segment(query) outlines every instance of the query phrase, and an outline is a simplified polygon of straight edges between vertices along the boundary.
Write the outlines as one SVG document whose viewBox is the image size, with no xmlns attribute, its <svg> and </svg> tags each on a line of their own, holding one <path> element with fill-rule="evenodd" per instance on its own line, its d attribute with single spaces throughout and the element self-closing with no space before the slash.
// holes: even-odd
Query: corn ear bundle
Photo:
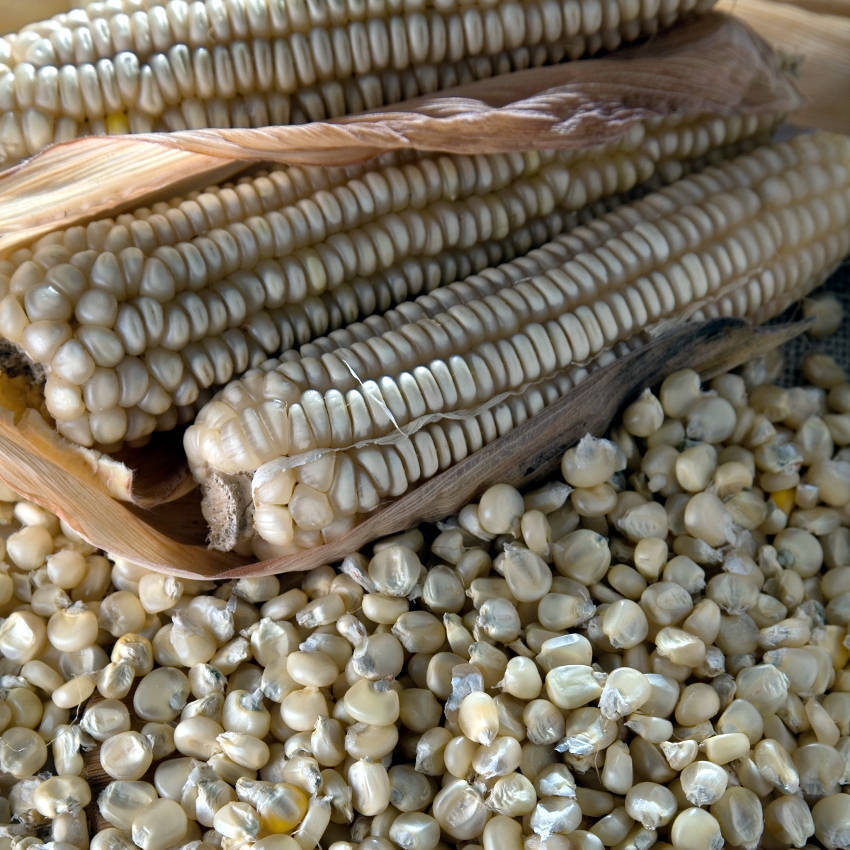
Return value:
<svg viewBox="0 0 850 850">
<path fill-rule="evenodd" d="M 654 177 L 676 176 L 684 164 L 725 147 L 766 136 L 779 116 L 767 113 L 720 117 L 652 119 L 636 124 L 616 143 L 575 152 L 550 150 L 479 156 L 395 153 L 366 165 L 336 168 L 286 167 L 133 212 L 51 233 L 0 264 L 0 332 L 44 372 L 45 403 L 61 434 L 83 445 L 116 446 L 190 420 L 210 391 L 272 356 L 366 316 L 528 251 L 574 223 L 570 215 L 602 199 L 624 194 Z"/>
<path fill-rule="evenodd" d="M 579 195 L 597 196 L 615 175 L 638 170 L 635 150 L 622 159 L 616 151 L 635 133 L 675 140 L 679 159 L 647 142 L 655 174 L 640 185 L 639 194 L 756 140 L 799 100 L 792 85 L 768 47 L 731 19 L 707 14 L 644 44 L 611 57 L 561 64 L 484 81 L 387 112 L 324 123 L 267 128 L 183 132 L 157 136 L 92 137 L 52 148 L 0 176 L 0 281 L 11 288 L 13 276 L 31 260 L 37 243 L 45 275 L 63 264 L 90 271 L 102 252 L 84 243 L 91 220 L 143 205 L 141 223 L 124 216 L 121 221 L 145 247 L 151 218 L 170 209 L 175 193 L 197 203 L 202 192 L 187 198 L 184 193 L 239 173 L 246 161 L 346 167 L 389 150 L 397 153 L 347 172 L 356 179 L 372 167 L 405 167 L 421 159 L 460 156 L 532 157 L 541 171 L 560 161 Z M 165 440 L 115 458 L 66 444 L 32 411 L 16 411 L 14 419 L 0 412 L 0 477 L 17 491 L 59 513 L 91 543 L 121 550 L 128 559 L 160 570 L 212 574 L 233 561 L 233 555 L 191 547 L 184 546 L 187 503 L 162 505 L 185 491 L 190 477 Z M 347 323 L 360 316 L 366 329 L 382 320 L 370 315 L 401 300 L 508 260 L 605 210 L 598 202 L 571 213 L 567 205 L 540 216 L 528 202 L 552 204 L 550 188 L 539 197 L 540 174 L 532 175 L 507 208 L 526 222 L 501 239 L 483 240 L 471 248 L 447 248 L 462 230 L 443 233 L 443 206 L 465 200 L 447 197 L 440 203 L 439 232 L 448 238 L 437 255 L 406 258 L 402 275 L 389 266 L 375 288 L 374 276 L 358 277 L 281 310 L 291 316 L 293 346 L 324 332 L 333 335 L 332 349 L 353 342 L 344 334 L 364 332 Z M 440 475 L 368 520 L 333 545 L 362 545 L 374 536 L 399 529 L 397 505 L 408 523 L 420 515 L 415 496 L 442 480 L 453 493 L 460 489 Z M 11 301 L 2 296 L 10 333 L 33 325 L 19 323 L 31 282 L 24 271 L 14 284 L 21 289 Z M 706 158 L 697 151 L 710 127 L 732 128 L 739 142 L 714 148 Z M 225 221 L 205 219 L 210 207 L 205 198 L 203 235 L 194 241 L 205 263 L 211 257 L 208 235 Z M 168 427 L 201 403 L 210 391 L 200 388 L 194 404 L 155 418 L 157 427 Z M 164 510 L 143 520 L 111 500 L 109 495 L 147 507 L 161 504 Z M 119 266 L 120 276 L 130 273 L 131 288 L 140 282 L 137 253 Z M 304 555 L 267 562 L 263 569 L 303 568 Z M 43 319 L 42 341 L 67 340 Z M 348 550 L 328 546 L 310 552 L 331 559 Z M 294 206 L 311 190 L 308 181 L 297 181 Z M 36 358 L 30 371 L 43 376 L 51 364 Z M 462 462 L 465 471 L 479 464 L 484 451 Z M 114 392 L 114 383 L 101 374 L 99 391 Z M 66 429 L 89 440 L 91 425 Z M 442 301 L 419 305 L 427 313 L 442 311 Z M 79 268 L 67 262 L 66 247 L 78 252 Z M 322 539 L 321 533 L 300 531 L 299 541 Z M 127 527 L 129 537 L 116 542 L 114 528 Z M 405 324 L 404 309 L 385 320 Z M 571 367 L 571 380 L 584 376 L 584 367 Z M 78 386 L 63 401 L 78 405 Z M 94 224 L 95 239 L 107 238 L 102 225 Z M 100 425 L 116 424 L 113 413 L 100 418 Z M 616 346 L 597 358 L 598 363 L 621 349 Z M 453 509 L 435 492 L 444 514 Z M 21 342 L 11 352 L 20 366 Z M 382 214 L 370 210 L 367 228 Z M 158 466 L 163 448 L 171 463 Z M 238 549 L 247 554 L 251 541 L 241 541 Z M 250 476 L 234 477 L 250 488 Z M 10 346 L 2 346 L 5 367 Z M 337 323 L 348 329 L 333 336 Z M 258 538 L 256 545 L 278 550 Z M 308 229 L 318 220 L 307 214 Z M 231 187 L 242 205 L 239 186 Z M 75 510 L 64 510 L 70 496 Z"/>
<path fill-rule="evenodd" d="M 689 14 L 707 11 L 715 0 L 481 0 L 471 3 L 454 0 L 406 0 L 402 2 L 308 2 L 289 0 L 159 0 L 106 0 L 28 27 L 0 40 L 0 165 L 14 162 L 52 143 L 84 135 L 223 127 L 254 127 L 316 121 L 366 110 L 511 71 L 577 58 L 652 34 Z"/>
<path fill-rule="evenodd" d="M 850 250 L 850 139 L 818 133 L 762 148 L 719 165 L 713 166 L 616 210 L 537 253 L 424 298 L 444 301 L 438 311 L 420 303 L 398 309 L 408 322 L 352 341 L 344 336 L 311 345 L 314 356 L 285 357 L 264 363 L 218 393 L 200 412 L 183 443 L 197 479 L 203 482 L 247 475 L 251 482 L 254 506 L 253 543 L 258 551 L 292 552 L 344 533 L 366 513 L 498 437 L 567 388 L 564 371 L 661 322 L 716 315 L 737 316 L 763 321 L 812 289 Z"/>
</svg>

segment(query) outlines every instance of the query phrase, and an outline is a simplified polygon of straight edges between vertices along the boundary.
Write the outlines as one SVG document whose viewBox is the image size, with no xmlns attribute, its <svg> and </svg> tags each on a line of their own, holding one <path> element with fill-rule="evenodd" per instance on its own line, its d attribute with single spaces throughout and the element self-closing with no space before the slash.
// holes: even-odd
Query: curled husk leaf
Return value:
<svg viewBox="0 0 850 850">
<path fill-rule="evenodd" d="M 850 100 L 838 94 L 850 91 L 850 6 L 846 0 L 720 0 L 718 8 L 733 13 L 752 27 L 789 61 L 799 77 L 798 83 L 805 100 L 801 107 L 790 114 L 789 120 L 797 125 L 850 134 Z"/>
</svg>

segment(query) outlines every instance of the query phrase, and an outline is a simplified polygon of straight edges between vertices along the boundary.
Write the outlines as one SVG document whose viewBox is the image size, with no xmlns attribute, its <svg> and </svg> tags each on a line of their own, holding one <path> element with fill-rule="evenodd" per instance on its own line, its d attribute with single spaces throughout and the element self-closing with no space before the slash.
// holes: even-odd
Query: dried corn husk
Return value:
<svg viewBox="0 0 850 850">
<path fill-rule="evenodd" d="M 840 15 L 847 16 L 850 11 L 845 0 L 771 0 L 774 4 L 776 2 L 789 4 L 814 13 Z"/>
<path fill-rule="evenodd" d="M 26 24 L 45 19 L 54 15 L 68 11 L 83 4 L 69 0 L 30 0 L 24 4 L 18 0 L 0 0 L 0 34 L 14 33 Z"/>
<path fill-rule="evenodd" d="M 711 15 L 612 57 L 517 73 L 369 114 L 322 123 L 257 130 L 213 130 L 142 136 L 88 138 L 58 145 L 0 175 L 0 257 L 51 230 L 201 186 L 243 170 L 247 163 L 266 161 L 339 164 L 359 162 L 381 151 L 404 148 L 480 153 L 551 147 L 578 149 L 616 140 L 635 122 L 654 116 L 788 111 L 800 103 L 795 88 L 770 49 L 745 26 L 723 15 Z M 161 515 L 137 510 L 177 499 L 191 486 L 187 470 L 167 440 L 138 454 L 114 460 L 67 445 L 31 410 L 0 418 L 0 479 L 27 498 L 50 508 L 93 544 L 148 567 L 180 575 L 213 576 L 240 564 L 240 559 L 181 542 L 200 521 L 196 502 L 183 500 L 167 507 L 170 534 L 164 534 Z M 582 385 L 540 424 L 523 427 L 521 440 L 505 438 L 395 502 L 331 546 L 320 547 L 307 554 L 238 567 L 241 574 L 305 569 L 354 550 L 369 540 L 425 518 L 445 515 L 468 499 L 479 485 L 537 465 L 539 448 L 553 446 L 555 432 L 569 439 L 565 421 L 575 423 L 575 435 L 604 427 L 624 392 L 636 383 L 659 377 L 662 365 L 703 363 L 691 348 L 699 342 L 689 327 L 655 343 L 629 367 L 626 359 Z M 130 466 L 165 474 L 133 476 Z M 615 406 L 603 409 L 597 405 L 601 397 Z M 611 381 L 612 392 L 599 391 L 603 382 Z"/>
<path fill-rule="evenodd" d="M 745 21 L 776 48 L 798 63 L 799 86 L 806 100 L 804 105 L 789 116 L 794 124 L 850 134 L 850 3 L 845 0 L 720 0 L 717 8 L 734 14 Z"/>
</svg>

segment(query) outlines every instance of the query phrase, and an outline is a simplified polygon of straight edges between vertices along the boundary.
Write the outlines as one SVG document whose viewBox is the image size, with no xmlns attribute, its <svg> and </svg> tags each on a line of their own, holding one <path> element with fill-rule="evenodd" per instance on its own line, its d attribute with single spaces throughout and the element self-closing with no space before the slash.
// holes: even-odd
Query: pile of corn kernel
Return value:
<svg viewBox="0 0 850 850">
<path fill-rule="evenodd" d="M 613 850 L 753 848 L 850 847 L 850 381 L 832 358 L 815 353 L 803 363 L 808 386 L 786 389 L 774 384 L 782 362 L 764 357 L 703 387 L 694 371 L 677 372 L 630 404 L 607 440 L 588 436 L 563 456 L 561 477 L 523 495 L 509 485 L 495 485 L 436 530 L 413 530 L 375 544 L 372 551 L 298 577 L 249 578 L 218 584 L 165 577 L 98 553 L 50 513 L 0 492 L 5 557 L 0 574 L 0 850 L 40 849 L 331 850 Z"/>
</svg>

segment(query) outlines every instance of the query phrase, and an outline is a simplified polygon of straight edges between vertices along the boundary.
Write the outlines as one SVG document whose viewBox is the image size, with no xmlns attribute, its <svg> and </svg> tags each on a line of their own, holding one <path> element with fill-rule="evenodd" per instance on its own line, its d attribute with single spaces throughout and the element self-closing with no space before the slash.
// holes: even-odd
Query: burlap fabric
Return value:
<svg viewBox="0 0 850 850">
<path fill-rule="evenodd" d="M 812 298 L 828 291 L 837 297 L 842 304 L 844 311 L 844 319 L 837 333 L 823 339 L 817 339 L 805 334 L 791 341 L 784 347 L 785 367 L 781 382 L 786 386 L 793 386 L 803 382 L 800 366 L 805 356 L 814 351 L 829 354 L 850 373 L 850 257 L 834 273 L 824 286 L 812 293 Z M 802 318 L 802 306 L 798 303 L 776 321 Z"/>
</svg>

